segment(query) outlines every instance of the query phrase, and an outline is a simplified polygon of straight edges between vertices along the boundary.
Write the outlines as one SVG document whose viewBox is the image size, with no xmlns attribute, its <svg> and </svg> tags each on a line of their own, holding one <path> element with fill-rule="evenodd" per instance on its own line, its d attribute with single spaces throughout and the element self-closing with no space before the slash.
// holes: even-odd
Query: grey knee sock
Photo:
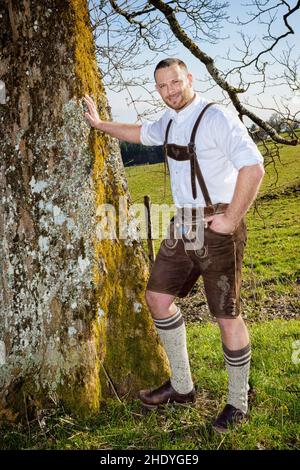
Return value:
<svg viewBox="0 0 300 470">
<path fill-rule="evenodd" d="M 184 320 L 181 313 L 180 308 L 178 308 L 176 314 L 162 320 L 154 319 L 154 321 L 156 328 L 169 360 L 172 373 L 171 380 L 171 385 L 178 393 L 185 394 L 190 392 L 193 388 L 193 382 L 190 369 L 186 341 L 186 332 Z"/>
<path fill-rule="evenodd" d="M 224 356 L 228 372 L 228 398 L 227 402 L 247 414 L 248 406 L 248 393 L 249 387 L 248 382 L 249 378 L 251 354 L 251 347 L 250 343 L 245 347 L 239 350 L 230 350 L 222 343 Z"/>
</svg>

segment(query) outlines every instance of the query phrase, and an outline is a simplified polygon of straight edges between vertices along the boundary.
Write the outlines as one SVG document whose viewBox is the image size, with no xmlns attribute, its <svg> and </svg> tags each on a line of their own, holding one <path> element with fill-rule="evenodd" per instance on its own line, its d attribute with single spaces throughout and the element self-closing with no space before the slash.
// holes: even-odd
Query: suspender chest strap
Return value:
<svg viewBox="0 0 300 470">
<path fill-rule="evenodd" d="M 177 161 L 190 161 L 191 179 L 191 184 L 193 199 L 197 198 L 196 177 L 199 183 L 206 205 L 207 206 L 211 206 L 212 202 L 209 195 L 208 190 L 201 171 L 197 157 L 196 151 L 195 140 L 196 134 L 200 123 L 207 109 L 215 103 L 211 102 L 206 105 L 200 113 L 194 125 L 188 146 L 182 146 L 175 144 L 167 144 L 170 129 L 172 122 L 172 118 L 168 123 L 165 134 L 164 149 L 165 163 L 164 161 L 165 173 L 165 184 L 166 182 L 166 168 L 168 164 L 167 156 Z"/>
</svg>

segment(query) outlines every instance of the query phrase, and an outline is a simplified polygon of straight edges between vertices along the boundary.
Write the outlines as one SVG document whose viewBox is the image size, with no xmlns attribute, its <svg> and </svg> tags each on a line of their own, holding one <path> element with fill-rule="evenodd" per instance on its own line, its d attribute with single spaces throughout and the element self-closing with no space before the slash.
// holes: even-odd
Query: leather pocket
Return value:
<svg viewBox="0 0 300 470">
<path fill-rule="evenodd" d="M 211 225 L 209 225 L 207 226 L 207 230 L 208 230 L 212 233 L 219 236 L 224 237 L 230 237 L 234 234 L 232 233 L 228 233 L 228 234 L 226 233 L 218 232 L 214 230 L 209 226 Z"/>
</svg>

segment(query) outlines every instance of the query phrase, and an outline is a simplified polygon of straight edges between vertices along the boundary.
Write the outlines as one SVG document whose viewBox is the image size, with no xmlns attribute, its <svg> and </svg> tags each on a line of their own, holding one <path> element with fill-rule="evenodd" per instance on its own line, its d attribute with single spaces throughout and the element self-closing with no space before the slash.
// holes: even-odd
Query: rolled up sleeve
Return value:
<svg viewBox="0 0 300 470">
<path fill-rule="evenodd" d="M 257 164 L 263 164 L 263 158 L 256 145 L 249 135 L 247 129 L 237 116 L 227 110 L 218 109 L 218 110 L 214 119 L 214 139 L 219 148 L 223 149 L 227 157 L 232 163 L 234 167 L 238 170 L 245 166 L 249 166 Z"/>
<path fill-rule="evenodd" d="M 159 120 L 155 121 L 146 121 L 142 124 L 141 131 L 141 143 L 146 146 L 156 146 L 163 145 L 164 141 L 164 128 L 165 114 Z"/>
</svg>

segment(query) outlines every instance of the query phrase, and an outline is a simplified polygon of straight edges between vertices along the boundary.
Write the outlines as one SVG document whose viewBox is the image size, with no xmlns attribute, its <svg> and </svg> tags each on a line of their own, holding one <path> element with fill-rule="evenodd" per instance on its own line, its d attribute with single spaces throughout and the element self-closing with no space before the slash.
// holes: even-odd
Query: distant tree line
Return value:
<svg viewBox="0 0 300 470">
<path fill-rule="evenodd" d="M 121 141 L 121 153 L 123 162 L 125 167 L 130 166 L 146 164 L 152 164 L 162 162 L 164 161 L 163 148 L 162 146 L 146 146 L 139 144 L 134 144 Z"/>
</svg>

